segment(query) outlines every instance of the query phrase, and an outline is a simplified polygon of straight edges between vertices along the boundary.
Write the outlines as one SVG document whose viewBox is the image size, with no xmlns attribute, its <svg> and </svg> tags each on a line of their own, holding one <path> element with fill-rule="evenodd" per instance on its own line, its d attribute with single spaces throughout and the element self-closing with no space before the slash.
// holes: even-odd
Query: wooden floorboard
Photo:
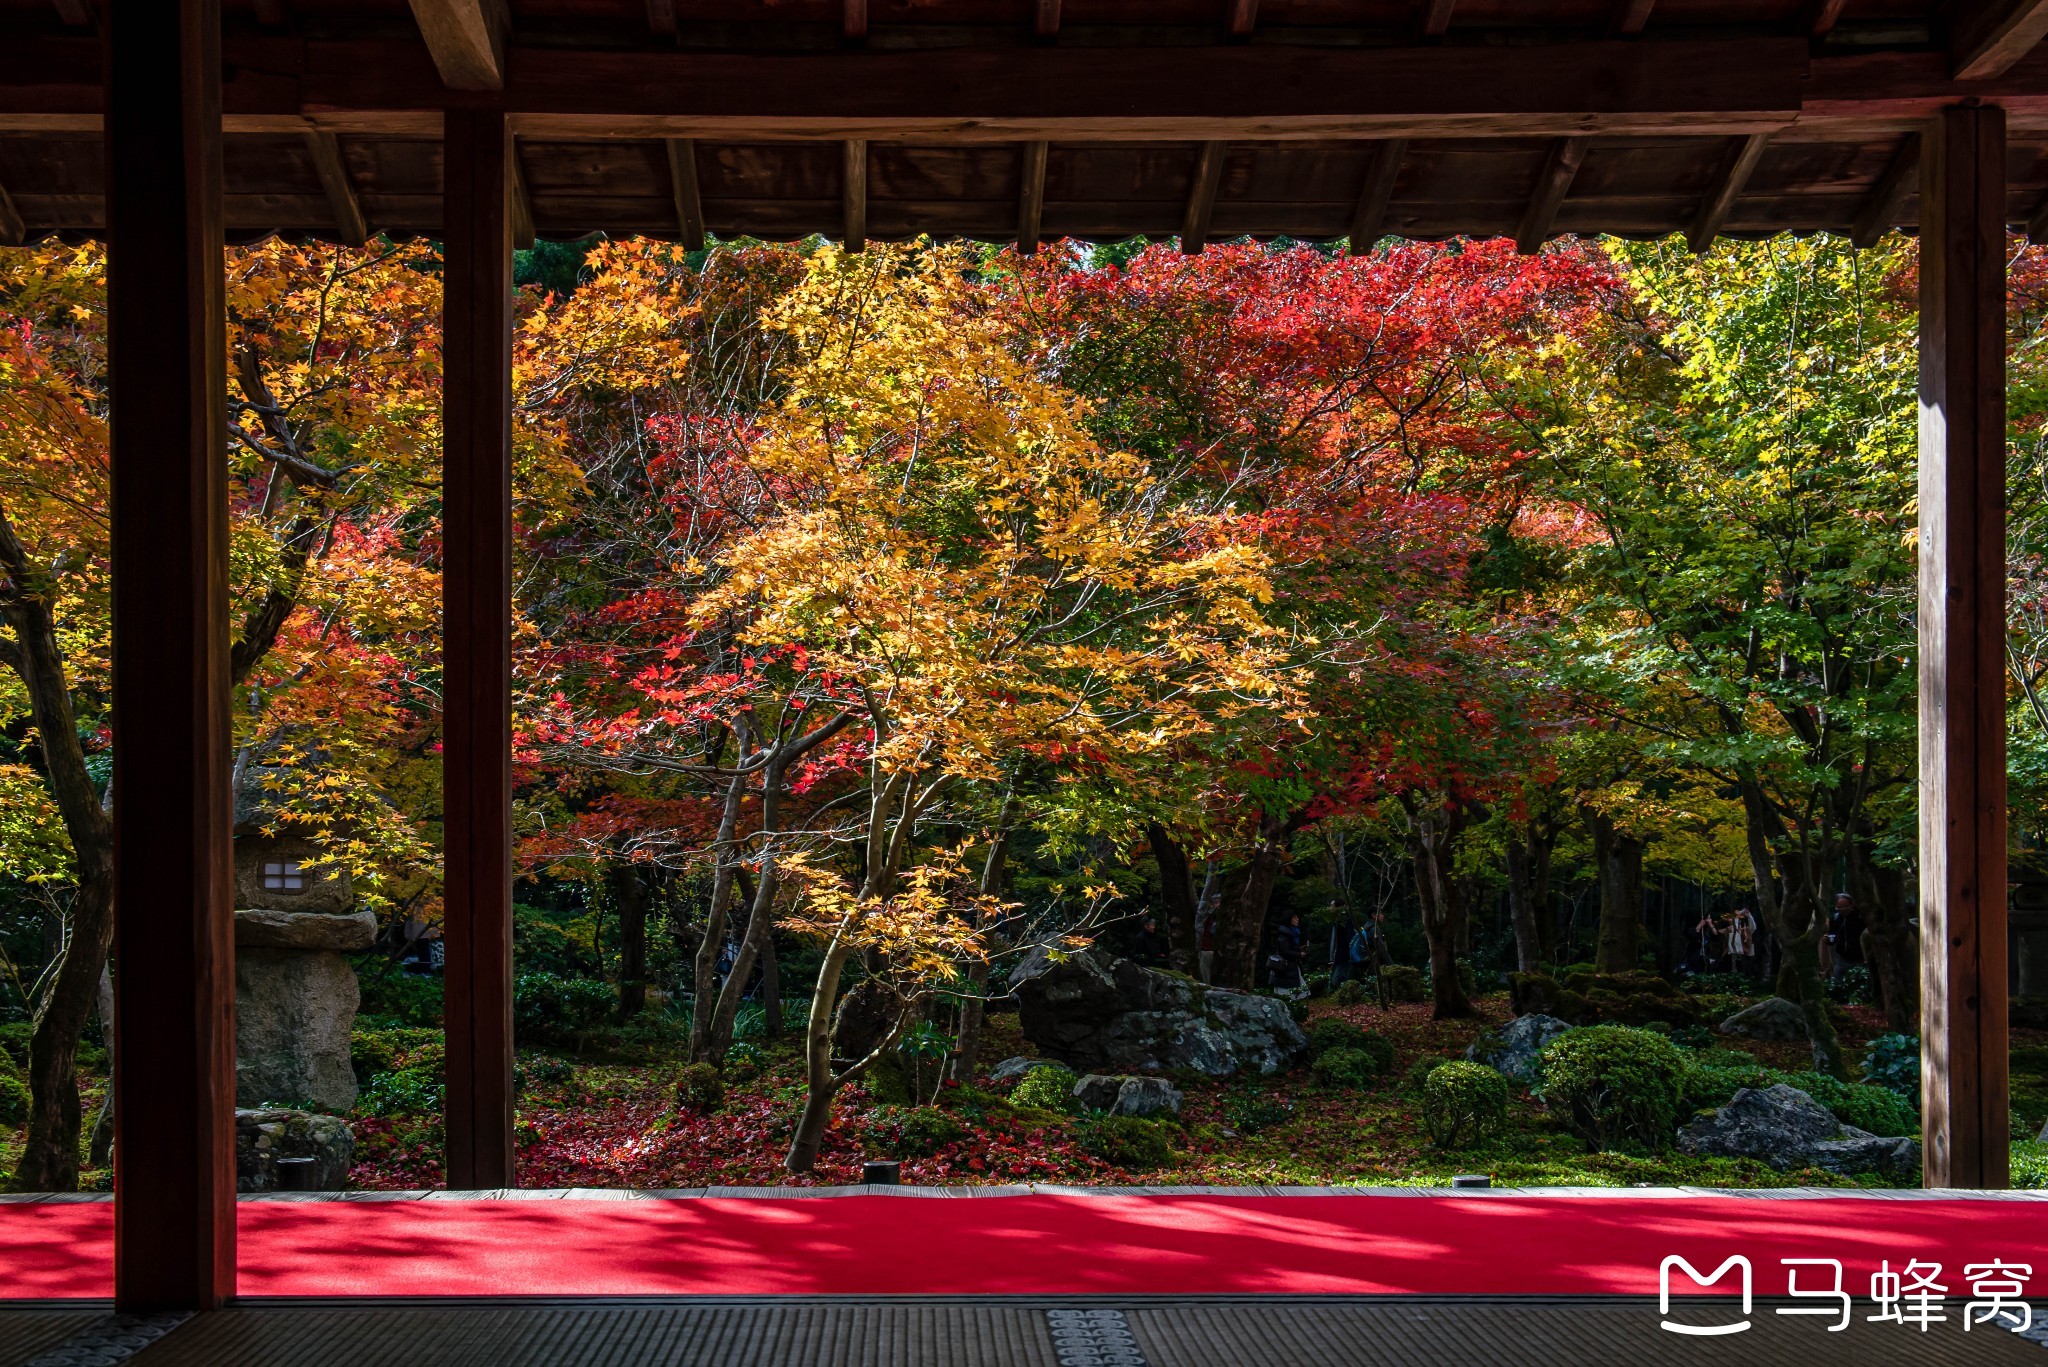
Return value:
<svg viewBox="0 0 2048 1367">
<path fill-rule="evenodd" d="M 1680 1337 L 1662 1330 L 1655 1302 L 1636 1300 L 1347 1300 L 1334 1298 L 1195 1300 L 1092 1298 L 1072 1301 L 935 1299 L 887 1301 L 765 1298 L 757 1301 L 341 1302 L 246 1304 L 194 1318 L 127 1360 L 144 1367 L 709 1367 L 1061 1367 L 1063 1363 L 1113 1361 L 1141 1367 L 1617 1367 L 1666 1362 L 1692 1367 L 1869 1367 L 1876 1363 L 2038 1365 L 2047 1360 L 2041 1343 L 1983 1326 L 1963 1332 L 1960 1298 L 1947 1303 L 1948 1319 L 1926 1331 L 1870 1322 L 1862 1299 L 1847 1331 L 1830 1333 L 1823 1319 L 1779 1317 L 1776 1303 L 1758 1301 L 1747 1331 L 1723 1337 Z M 105 1306 L 53 1307 L 0 1307 L 0 1367 L 21 1367 L 108 1315 Z M 1105 1318 L 1137 1356 L 1077 1358 L 1071 1345 L 1077 1317 L 1099 1327 Z M 1732 1301 L 1677 1310 L 1672 1317 L 1702 1325 L 1734 1316 Z M 1064 1322 L 1064 1353 L 1053 1331 Z"/>
</svg>

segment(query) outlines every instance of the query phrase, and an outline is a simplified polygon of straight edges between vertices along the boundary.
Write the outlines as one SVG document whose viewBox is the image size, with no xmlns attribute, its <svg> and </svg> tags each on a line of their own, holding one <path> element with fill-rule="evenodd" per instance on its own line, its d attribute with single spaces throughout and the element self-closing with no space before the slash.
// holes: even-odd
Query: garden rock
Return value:
<svg viewBox="0 0 2048 1367">
<path fill-rule="evenodd" d="M 236 992 L 236 1100 L 241 1107 L 302 1103 L 344 1112 L 357 1100 L 357 1081 L 350 1059 L 350 1038 L 359 1002 L 358 982 L 350 962 L 336 949 L 279 948 L 260 944 L 238 944 L 235 960 Z M 325 921 L 353 919 L 321 916 Z"/>
<path fill-rule="evenodd" d="M 1024 1035 L 1046 1055 L 1083 1072 L 1150 1073 L 1187 1069 L 1218 1077 L 1240 1072 L 1275 1073 L 1305 1056 L 1308 1043 L 1281 1000 L 1207 987 L 1185 976 L 1149 968 L 1091 949 L 1057 958 L 1041 947 L 1023 960 L 1009 975 Z"/>
<path fill-rule="evenodd" d="M 1105 1112 L 1115 1105 L 1120 1090 L 1125 1079 L 1120 1076 L 1096 1074 L 1089 1074 L 1078 1079 L 1072 1089 L 1072 1096 L 1085 1109 Z"/>
<path fill-rule="evenodd" d="M 1792 1042 L 1806 1039 L 1808 1033 L 1803 1011 L 1798 1004 L 1780 997 L 1772 997 L 1744 1009 L 1721 1022 L 1717 1029 L 1723 1035 L 1766 1041 Z"/>
<path fill-rule="evenodd" d="M 990 1080 L 999 1081 L 1022 1077 L 1034 1067 L 1041 1066 L 1045 1060 L 1024 1056 L 1015 1056 L 1006 1059 L 995 1065 L 988 1074 Z"/>
<path fill-rule="evenodd" d="M 276 1159 L 285 1158 L 313 1158 L 309 1190 L 338 1191 L 346 1186 L 353 1156 L 353 1135 L 347 1124 L 337 1117 L 282 1108 L 238 1109 L 236 1113 L 236 1150 L 238 1190 L 246 1193 L 278 1190 Z"/>
<path fill-rule="evenodd" d="M 1873 1171 L 1902 1176 L 1920 1170 L 1920 1147 L 1910 1138 L 1882 1138 L 1842 1123 L 1808 1094 L 1781 1082 L 1764 1089 L 1740 1089 L 1727 1105 L 1679 1130 L 1679 1148 L 1695 1156 L 1748 1158 L 1766 1163 L 1780 1171 L 1813 1165 L 1844 1175 Z"/>
<path fill-rule="evenodd" d="M 348 915 L 266 909 L 241 909 L 234 913 L 237 946 L 352 952 L 367 950 L 374 943 L 377 932 L 376 914 L 367 910 Z"/>
<path fill-rule="evenodd" d="M 1541 1051 L 1552 1039 L 1574 1027 L 1568 1022 L 1549 1015 L 1527 1014 L 1512 1019 L 1498 1031 L 1483 1035 L 1466 1050 L 1466 1060 L 1484 1064 L 1519 1082 L 1526 1083 L 1533 1081 L 1535 1060 Z"/>
<path fill-rule="evenodd" d="M 1165 1078 L 1091 1074 L 1077 1080 L 1071 1093 L 1084 1109 L 1128 1116 L 1148 1117 L 1163 1114 L 1179 1115 L 1183 1094 Z"/>
</svg>

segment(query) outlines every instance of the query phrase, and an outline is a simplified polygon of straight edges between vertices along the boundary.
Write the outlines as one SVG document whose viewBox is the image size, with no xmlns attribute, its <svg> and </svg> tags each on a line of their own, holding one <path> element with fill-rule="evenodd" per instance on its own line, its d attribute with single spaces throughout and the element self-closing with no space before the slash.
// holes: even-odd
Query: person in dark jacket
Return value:
<svg viewBox="0 0 2048 1367">
<path fill-rule="evenodd" d="M 1299 914 L 1293 914 L 1277 929 L 1274 952 L 1268 960 L 1269 979 L 1275 991 L 1292 995 L 1304 992 L 1303 971 L 1306 959 L 1306 944 Z"/>
<path fill-rule="evenodd" d="M 1168 946 L 1159 932 L 1156 917 L 1148 916 L 1142 920 L 1139 928 L 1132 937 L 1130 958 L 1134 961 L 1146 967 L 1162 967 L 1166 965 L 1169 957 Z"/>
</svg>

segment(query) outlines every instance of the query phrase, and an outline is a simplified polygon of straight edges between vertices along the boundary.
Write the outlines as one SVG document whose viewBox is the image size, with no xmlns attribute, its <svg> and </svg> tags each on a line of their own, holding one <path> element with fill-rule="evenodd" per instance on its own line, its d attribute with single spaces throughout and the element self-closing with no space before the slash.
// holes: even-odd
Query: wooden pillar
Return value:
<svg viewBox="0 0 2048 1367">
<path fill-rule="evenodd" d="M 512 1133 L 510 641 L 511 561 L 511 133 L 501 112 L 450 111 L 445 115 L 444 266 L 444 884 L 447 1182 L 451 1189 L 505 1188 L 515 1185 Z"/>
<path fill-rule="evenodd" d="M 218 0 L 165 0 L 110 8 L 106 123 L 111 469 L 113 816 L 116 843 L 115 1278 L 117 1305 L 127 1312 L 212 1308 L 233 1294 L 235 1264 L 234 1063 L 224 291 Z"/>
<path fill-rule="evenodd" d="M 1919 707 L 1924 1183 L 1929 1187 L 2005 1187 L 2008 1183 L 2008 1022 L 2006 949 L 2005 590 L 2005 297 L 2004 110 L 1992 106 L 1945 109 L 1922 141 L 1919 476 Z"/>
</svg>

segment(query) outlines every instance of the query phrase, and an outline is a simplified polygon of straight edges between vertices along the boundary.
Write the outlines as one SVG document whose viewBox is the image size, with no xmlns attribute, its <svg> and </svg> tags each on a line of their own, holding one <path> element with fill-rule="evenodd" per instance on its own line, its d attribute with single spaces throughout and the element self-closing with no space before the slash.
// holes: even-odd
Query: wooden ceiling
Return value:
<svg viewBox="0 0 2048 1367">
<path fill-rule="evenodd" d="M 1829 229 L 1866 239 L 1916 220 L 1918 127 L 1940 105 L 1977 97 L 2008 109 L 2010 221 L 2048 231 L 2048 0 L 409 0 L 223 0 L 227 221 L 236 236 L 432 234 L 440 229 L 440 110 L 500 106 L 515 120 L 522 214 L 539 235 L 897 239 L 928 233 L 993 241 L 1178 236 L 1188 247 L 1245 236 L 1318 239 L 1513 234 L 1530 250 L 1555 233 L 1738 235 Z M 0 0 L 0 241 L 93 233 L 102 227 L 98 0 Z"/>
</svg>

